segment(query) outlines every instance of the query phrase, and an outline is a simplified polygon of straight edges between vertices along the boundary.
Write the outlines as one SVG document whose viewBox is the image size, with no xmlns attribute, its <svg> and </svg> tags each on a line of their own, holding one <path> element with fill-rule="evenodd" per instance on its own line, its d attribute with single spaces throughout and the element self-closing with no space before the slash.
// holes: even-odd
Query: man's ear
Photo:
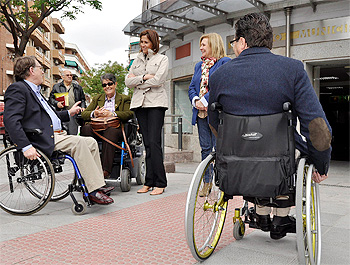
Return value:
<svg viewBox="0 0 350 265">
<path fill-rule="evenodd" d="M 244 37 L 241 37 L 240 40 L 241 43 L 240 43 L 242 50 L 244 50 L 248 48 L 249 48 L 247 43 Z"/>
</svg>

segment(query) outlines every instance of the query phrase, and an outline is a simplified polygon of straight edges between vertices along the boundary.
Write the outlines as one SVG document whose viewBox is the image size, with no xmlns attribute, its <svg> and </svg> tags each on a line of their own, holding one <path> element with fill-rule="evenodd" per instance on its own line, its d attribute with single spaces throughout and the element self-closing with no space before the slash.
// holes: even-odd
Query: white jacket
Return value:
<svg viewBox="0 0 350 265">
<path fill-rule="evenodd" d="M 134 109 L 140 107 L 146 108 L 151 107 L 161 107 L 168 108 L 168 98 L 165 89 L 164 85 L 168 72 L 168 60 L 167 56 L 160 54 L 156 53 L 156 55 L 150 48 L 147 55 L 146 58 L 142 52 L 139 53 L 137 57 L 134 61 L 129 71 L 129 74 L 134 74 L 136 77 L 130 77 L 126 76 L 125 83 L 128 88 L 134 88 L 133 97 L 132 97 L 130 109 Z M 143 75 L 148 74 L 154 75 L 154 77 L 143 82 Z"/>
</svg>

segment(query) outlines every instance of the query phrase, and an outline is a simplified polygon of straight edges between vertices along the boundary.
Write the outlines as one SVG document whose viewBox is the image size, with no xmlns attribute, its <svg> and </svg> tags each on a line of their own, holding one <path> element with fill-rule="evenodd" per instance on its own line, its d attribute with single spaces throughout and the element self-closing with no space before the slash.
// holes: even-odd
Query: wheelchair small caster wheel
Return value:
<svg viewBox="0 0 350 265">
<path fill-rule="evenodd" d="M 123 192 L 127 192 L 130 191 L 131 187 L 131 173 L 129 169 L 128 168 L 124 168 L 123 170 L 122 168 L 121 180 L 120 187 Z"/>
<path fill-rule="evenodd" d="M 238 221 L 236 221 L 234 225 L 233 232 L 233 237 L 237 240 L 241 240 L 243 237 L 245 232 L 245 228 L 244 223 L 242 227 L 241 228 L 241 223 Z"/>
<path fill-rule="evenodd" d="M 78 205 L 74 204 L 73 204 L 71 209 L 74 214 L 77 215 L 81 215 L 85 213 L 87 207 L 85 202 L 81 201 L 78 201 L 77 204 Z"/>
</svg>

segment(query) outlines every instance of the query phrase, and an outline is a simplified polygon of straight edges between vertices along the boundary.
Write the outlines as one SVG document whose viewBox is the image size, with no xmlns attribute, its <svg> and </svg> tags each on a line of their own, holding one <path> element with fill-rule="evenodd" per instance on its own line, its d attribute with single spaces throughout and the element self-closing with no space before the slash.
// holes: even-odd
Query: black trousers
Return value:
<svg viewBox="0 0 350 265">
<path fill-rule="evenodd" d="M 91 126 L 90 124 L 85 124 L 81 129 L 80 135 L 83 136 L 89 136 L 93 137 L 97 140 L 103 141 L 102 142 L 102 148 L 101 161 L 103 170 L 107 171 L 110 173 L 112 172 L 113 162 L 115 154 L 115 151 L 116 147 L 105 141 L 101 139 L 92 131 Z M 121 128 L 111 128 L 111 127 L 103 131 L 98 131 L 99 134 L 111 141 L 117 144 L 117 143 L 122 141 L 123 139 Z"/>
<path fill-rule="evenodd" d="M 164 188 L 167 186 L 167 182 L 165 170 L 163 162 L 163 155 L 161 145 L 161 133 L 164 122 L 165 108 L 138 108 L 134 110 L 140 127 L 143 138 L 144 145 L 146 150 L 146 169 L 145 184 L 146 186 Z"/>
</svg>

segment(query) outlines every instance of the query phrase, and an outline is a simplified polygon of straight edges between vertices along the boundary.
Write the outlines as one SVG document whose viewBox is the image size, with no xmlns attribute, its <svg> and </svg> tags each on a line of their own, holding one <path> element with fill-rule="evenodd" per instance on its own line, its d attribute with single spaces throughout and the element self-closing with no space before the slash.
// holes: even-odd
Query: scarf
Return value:
<svg viewBox="0 0 350 265">
<path fill-rule="evenodd" d="M 213 57 L 207 58 L 201 57 L 203 58 L 201 58 L 203 62 L 201 66 L 202 73 L 201 74 L 201 79 L 199 97 L 201 98 L 206 94 L 208 93 L 208 89 L 209 73 L 210 68 L 216 63 L 217 59 Z M 199 110 L 198 115 L 198 117 L 203 118 L 207 117 L 207 112 L 203 110 Z"/>
</svg>

